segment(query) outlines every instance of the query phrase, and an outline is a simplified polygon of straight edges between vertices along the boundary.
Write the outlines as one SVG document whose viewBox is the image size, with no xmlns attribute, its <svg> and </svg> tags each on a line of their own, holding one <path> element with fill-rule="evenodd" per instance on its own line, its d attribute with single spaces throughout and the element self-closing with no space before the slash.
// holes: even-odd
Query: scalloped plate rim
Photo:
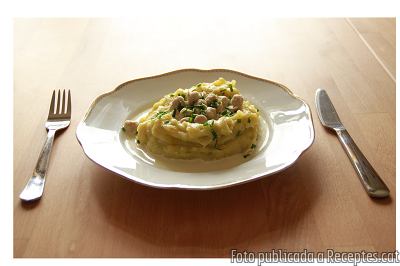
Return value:
<svg viewBox="0 0 400 266">
<path fill-rule="evenodd" d="M 167 72 L 162 74 L 129 80 L 119 85 L 114 89 L 108 92 L 102 94 L 93 100 L 82 119 L 78 125 L 76 131 L 76 137 L 86 156 L 95 163 L 127 179 L 147 186 L 166 189 L 179 189 L 202 190 L 219 189 L 242 184 L 259 179 L 264 177 L 273 175 L 286 169 L 293 165 L 303 153 L 309 149 L 313 143 L 315 137 L 314 128 L 311 111 L 308 104 L 302 99 L 296 95 L 288 88 L 280 83 L 242 73 L 234 70 L 222 69 L 208 69 L 208 70 L 192 68 L 188 68 Z M 281 88 L 289 94 L 295 99 L 302 102 L 305 108 L 305 112 L 308 117 L 308 126 L 310 130 L 310 136 L 308 140 L 304 145 L 304 148 L 279 168 L 276 169 L 272 172 L 260 173 L 249 177 L 243 180 L 239 180 L 231 182 L 224 182 L 211 185 L 170 184 L 164 184 L 161 182 L 153 182 L 133 175 L 109 165 L 102 163 L 91 157 L 89 150 L 89 146 L 83 139 L 82 132 L 82 128 L 96 106 L 102 99 L 115 93 L 122 89 L 131 83 L 139 81 L 144 81 L 181 73 L 185 72 L 198 72 L 203 73 L 224 72 L 242 76 L 246 78 L 254 79 L 257 81 L 266 82 Z M 201 176 L 201 173 L 190 173 L 190 175 L 197 175 Z M 213 82 L 211 81 L 199 81 L 193 84 L 200 82 Z M 160 95 L 160 98 L 164 95 Z"/>
</svg>

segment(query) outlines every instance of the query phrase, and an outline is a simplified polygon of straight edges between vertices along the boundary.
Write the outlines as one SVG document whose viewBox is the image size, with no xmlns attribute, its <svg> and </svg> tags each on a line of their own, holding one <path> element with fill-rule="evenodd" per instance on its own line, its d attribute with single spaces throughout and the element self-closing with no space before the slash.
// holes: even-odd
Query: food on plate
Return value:
<svg viewBox="0 0 400 266">
<path fill-rule="evenodd" d="M 145 145 L 150 152 L 170 158 L 181 159 L 190 159 L 215 160 L 241 153 L 245 159 L 255 149 L 259 126 L 259 112 L 257 108 L 244 98 L 235 86 L 236 80 L 228 81 L 220 78 L 212 83 L 200 83 L 188 89 L 179 89 L 165 96 L 153 105 L 152 109 L 138 121 L 126 120 L 123 127 L 124 132 L 133 134 L 140 145 Z"/>
</svg>

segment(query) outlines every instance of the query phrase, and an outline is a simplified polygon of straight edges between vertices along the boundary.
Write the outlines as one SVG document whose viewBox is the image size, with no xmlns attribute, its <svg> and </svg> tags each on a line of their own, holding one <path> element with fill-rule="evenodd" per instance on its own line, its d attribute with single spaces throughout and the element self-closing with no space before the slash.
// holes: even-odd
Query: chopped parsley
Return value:
<svg viewBox="0 0 400 266">
<path fill-rule="evenodd" d="M 186 99 L 186 95 L 183 93 L 178 93 L 178 96 L 182 96 L 185 101 Z"/>
<path fill-rule="evenodd" d="M 228 113 L 223 116 L 225 117 L 232 117 L 236 114 L 232 113 Z"/>
<path fill-rule="evenodd" d="M 241 119 L 239 119 L 238 118 L 237 123 L 241 123 Z"/>
<path fill-rule="evenodd" d="M 182 103 L 180 100 L 177 108 L 178 108 L 178 111 L 181 111 L 183 108 Z"/>
<path fill-rule="evenodd" d="M 204 104 L 199 104 L 201 105 L 194 105 L 193 108 L 196 108 L 205 109 L 208 107 Z"/>
<path fill-rule="evenodd" d="M 254 144 L 253 144 L 251 145 L 251 149 L 253 149 L 257 146 Z"/>
<path fill-rule="evenodd" d="M 210 103 L 210 105 L 211 107 L 216 108 L 218 107 L 218 101 L 220 100 L 217 99 L 213 101 Z"/>
<path fill-rule="evenodd" d="M 162 111 L 158 112 L 156 115 L 155 113 L 155 117 L 159 118 L 159 119 L 164 115 L 169 113 L 169 111 Z"/>
<path fill-rule="evenodd" d="M 223 150 L 221 149 L 216 147 L 217 145 L 218 140 L 218 136 L 213 128 L 212 130 L 211 128 L 211 134 L 212 132 L 214 139 L 213 137 L 213 142 L 215 139 L 215 143 L 214 148 L 219 150 Z"/>
<path fill-rule="evenodd" d="M 248 123 L 251 123 L 251 117 L 248 118 Z"/>
<path fill-rule="evenodd" d="M 204 128 L 206 126 L 208 126 L 212 127 L 214 123 L 214 120 L 211 120 L 211 122 L 207 122 L 203 124 Z M 211 128 L 212 131 L 210 132 L 214 132 L 214 133 L 216 132 L 212 129 Z M 214 137 L 215 137 L 215 136 L 213 133 Z"/>
<path fill-rule="evenodd" d="M 211 134 L 212 132 L 214 139 L 213 137 L 213 141 L 218 138 L 218 137 L 214 129 L 211 129 Z"/>
</svg>

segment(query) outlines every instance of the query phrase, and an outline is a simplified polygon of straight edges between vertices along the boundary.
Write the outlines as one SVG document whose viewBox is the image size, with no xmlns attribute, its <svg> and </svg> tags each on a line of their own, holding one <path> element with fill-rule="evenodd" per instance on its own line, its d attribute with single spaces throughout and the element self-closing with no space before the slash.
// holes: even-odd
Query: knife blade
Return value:
<svg viewBox="0 0 400 266">
<path fill-rule="evenodd" d="M 379 198 L 387 197 L 390 193 L 388 188 L 357 146 L 341 122 L 337 113 L 326 91 L 322 89 L 318 89 L 316 92 L 316 105 L 319 118 L 324 126 L 335 131 L 342 145 L 354 167 L 368 195 L 372 197 Z"/>
</svg>

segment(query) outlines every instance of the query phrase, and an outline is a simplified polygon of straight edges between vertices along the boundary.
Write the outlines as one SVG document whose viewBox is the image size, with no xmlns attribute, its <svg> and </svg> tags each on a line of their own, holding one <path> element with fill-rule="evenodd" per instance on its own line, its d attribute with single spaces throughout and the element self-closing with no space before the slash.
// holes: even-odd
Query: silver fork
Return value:
<svg viewBox="0 0 400 266">
<path fill-rule="evenodd" d="M 24 201 L 31 201 L 36 200 L 41 198 L 43 191 L 47 169 L 50 157 L 50 155 L 55 134 L 57 130 L 63 129 L 68 127 L 70 123 L 71 115 L 71 100 L 70 91 L 68 91 L 68 101 L 66 104 L 65 89 L 63 92 L 62 103 L 60 106 L 60 102 L 61 94 L 58 90 L 57 105 L 56 103 L 55 90 L 53 92 L 47 123 L 46 121 L 45 126 L 48 130 L 47 138 L 34 169 L 33 174 L 26 186 L 20 195 L 20 199 Z"/>
</svg>

